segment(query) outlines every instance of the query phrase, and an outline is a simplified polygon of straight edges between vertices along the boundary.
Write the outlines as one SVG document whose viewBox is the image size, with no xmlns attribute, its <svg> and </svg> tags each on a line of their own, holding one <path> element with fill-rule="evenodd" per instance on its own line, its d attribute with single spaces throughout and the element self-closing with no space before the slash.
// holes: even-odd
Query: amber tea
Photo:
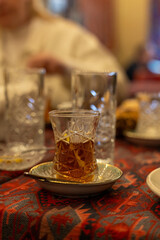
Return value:
<svg viewBox="0 0 160 240">
<path fill-rule="evenodd" d="M 78 179 L 79 178 L 83 179 L 88 176 L 94 172 L 96 168 L 96 164 L 94 148 L 94 142 L 88 139 L 84 142 L 70 142 L 63 140 L 58 141 L 56 145 L 57 149 L 54 160 L 55 161 L 54 166 L 54 167 L 56 171 L 64 176 L 68 176 L 72 178 Z"/>
<path fill-rule="evenodd" d="M 71 181 L 84 182 L 92 181 L 96 175 L 97 163 L 96 165 L 94 142 L 95 138 L 95 134 L 98 122 L 100 113 L 96 111 L 79 109 L 77 110 L 54 110 L 50 112 L 50 117 L 52 125 L 54 132 L 54 136 L 56 148 L 53 166 L 53 173 L 57 172 L 57 178 L 67 178 L 67 181 Z"/>
</svg>

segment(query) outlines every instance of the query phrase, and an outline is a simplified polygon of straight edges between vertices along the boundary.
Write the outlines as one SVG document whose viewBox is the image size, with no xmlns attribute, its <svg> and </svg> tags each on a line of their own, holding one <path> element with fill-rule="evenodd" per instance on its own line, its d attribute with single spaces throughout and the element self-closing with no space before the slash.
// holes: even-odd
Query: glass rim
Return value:
<svg viewBox="0 0 160 240">
<path fill-rule="evenodd" d="M 41 74 L 45 74 L 46 72 L 45 68 L 36 68 L 22 67 L 15 67 L 9 66 L 4 68 L 5 72 L 10 73 L 18 71 L 16 72 L 22 72 L 32 74 L 38 74 L 36 73 Z"/>
<path fill-rule="evenodd" d="M 85 75 L 83 74 L 88 75 L 102 75 L 113 76 L 117 75 L 117 72 L 115 71 L 106 71 L 108 70 L 104 71 L 106 70 L 102 71 L 95 71 L 87 70 L 77 69 L 73 69 L 73 74 L 81 75 Z"/>
<path fill-rule="evenodd" d="M 95 116 L 99 117 L 100 116 L 100 112 L 98 111 L 91 110 L 87 109 L 72 109 L 70 110 L 53 110 L 49 112 L 49 116 L 52 117 L 97 117 Z"/>
</svg>

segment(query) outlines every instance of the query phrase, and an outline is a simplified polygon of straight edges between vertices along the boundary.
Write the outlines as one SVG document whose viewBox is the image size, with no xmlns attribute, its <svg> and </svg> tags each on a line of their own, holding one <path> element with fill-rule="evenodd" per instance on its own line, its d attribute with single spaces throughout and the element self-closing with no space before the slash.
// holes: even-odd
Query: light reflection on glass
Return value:
<svg viewBox="0 0 160 240">
<path fill-rule="evenodd" d="M 28 103 L 28 107 L 33 110 L 34 109 L 34 105 L 32 103 Z"/>
<path fill-rule="evenodd" d="M 115 74 L 115 72 L 111 72 L 107 75 L 112 76 L 116 75 Z"/>
<path fill-rule="evenodd" d="M 97 111 L 97 107 L 96 106 L 92 104 L 91 106 L 90 104 L 90 108 L 95 111 Z"/>
<path fill-rule="evenodd" d="M 35 100 L 33 98 L 29 98 L 29 102 L 34 103 L 35 103 Z"/>
<path fill-rule="evenodd" d="M 90 91 L 90 92 L 92 96 L 96 96 L 98 94 L 93 90 Z"/>
</svg>

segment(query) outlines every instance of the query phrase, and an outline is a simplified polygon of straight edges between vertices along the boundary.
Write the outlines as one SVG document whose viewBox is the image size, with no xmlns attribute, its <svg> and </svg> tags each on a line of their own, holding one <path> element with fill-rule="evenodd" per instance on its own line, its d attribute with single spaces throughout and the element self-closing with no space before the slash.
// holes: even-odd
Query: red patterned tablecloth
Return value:
<svg viewBox="0 0 160 240">
<path fill-rule="evenodd" d="M 124 173 L 121 179 L 108 191 L 106 191 L 97 196 L 89 198 L 78 198 L 74 199 L 59 197 L 40 188 L 36 181 L 24 176 L 22 172 L 8 172 L 0 171 L 0 239 L 5 240 L 29 240 L 33 239 L 50 240 L 59 240 L 63 239 L 68 240 L 86 239 L 101 240 L 117 240 L 121 239 L 126 240 L 132 239 L 137 240 L 155 240 L 160 239 L 160 199 L 150 191 L 146 184 L 146 177 L 151 171 L 160 166 L 160 149 L 147 148 L 135 146 L 128 143 L 123 140 L 116 140 L 115 163 Z M 46 133 L 46 141 L 48 145 L 52 145 L 52 134 L 49 129 Z M 46 160 L 52 160 L 52 154 L 50 151 L 46 157 Z"/>
</svg>

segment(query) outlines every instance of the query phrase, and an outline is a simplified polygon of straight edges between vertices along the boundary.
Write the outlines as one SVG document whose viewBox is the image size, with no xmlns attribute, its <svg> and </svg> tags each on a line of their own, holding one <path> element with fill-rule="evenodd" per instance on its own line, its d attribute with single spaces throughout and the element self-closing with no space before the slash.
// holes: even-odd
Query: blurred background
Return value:
<svg viewBox="0 0 160 240">
<path fill-rule="evenodd" d="M 77 22 L 85 27 L 96 35 L 104 45 L 108 47 L 117 58 L 123 67 L 126 69 L 131 62 L 136 58 L 140 48 L 144 47 L 153 57 L 154 59 L 159 60 L 160 58 L 160 0 L 130 0 L 132 1 L 124 0 L 43 0 L 48 8 L 52 12 L 73 20 Z M 154 72 L 154 67 L 160 74 L 160 69 L 159 62 L 155 60 L 151 67 Z"/>
</svg>

